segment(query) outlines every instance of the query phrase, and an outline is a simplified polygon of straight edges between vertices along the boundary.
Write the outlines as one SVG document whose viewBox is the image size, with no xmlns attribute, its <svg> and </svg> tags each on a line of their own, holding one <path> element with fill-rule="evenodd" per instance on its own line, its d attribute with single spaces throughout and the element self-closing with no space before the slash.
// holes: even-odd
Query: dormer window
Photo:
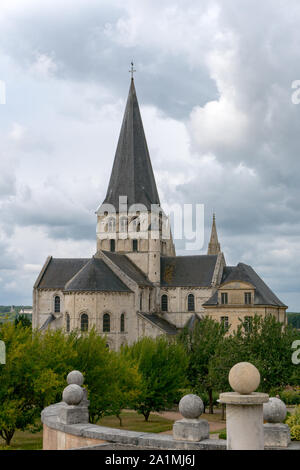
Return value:
<svg viewBox="0 0 300 470">
<path fill-rule="evenodd" d="M 250 304 L 252 303 L 252 299 L 251 292 L 249 292 L 251 293 L 247 292 L 244 294 L 245 304 Z"/>
<path fill-rule="evenodd" d="M 223 293 L 225 292 L 221 293 L 221 304 L 224 305 L 228 304 L 228 293 Z"/>
</svg>

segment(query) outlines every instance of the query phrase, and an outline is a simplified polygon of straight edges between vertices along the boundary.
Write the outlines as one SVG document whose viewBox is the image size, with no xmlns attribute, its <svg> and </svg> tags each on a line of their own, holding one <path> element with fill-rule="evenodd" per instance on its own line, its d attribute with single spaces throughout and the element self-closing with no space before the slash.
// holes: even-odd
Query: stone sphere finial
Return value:
<svg viewBox="0 0 300 470">
<path fill-rule="evenodd" d="M 255 391 L 258 387 L 260 383 L 260 374 L 257 368 L 252 364 L 248 362 L 241 362 L 234 365 L 231 369 L 229 373 L 229 383 L 234 391 L 244 395 L 250 394 Z"/>
<path fill-rule="evenodd" d="M 181 414 L 184 418 L 191 419 L 197 419 L 203 412 L 204 411 L 204 407 L 203 402 L 199 396 L 193 394 L 189 394 L 187 395 L 186 395 L 180 400 L 179 405 L 179 410 Z"/>
<path fill-rule="evenodd" d="M 62 397 L 64 402 L 69 405 L 78 405 L 82 400 L 84 396 L 84 392 L 82 388 L 79 385 L 75 384 L 70 384 L 63 390 L 63 394 Z"/>
<path fill-rule="evenodd" d="M 263 404 L 263 412 L 264 420 L 269 423 L 281 423 L 285 420 L 287 413 L 287 409 L 285 403 L 280 399 L 276 397 L 270 397 L 268 402 Z"/>
<path fill-rule="evenodd" d="M 84 381 L 84 377 L 82 373 L 80 371 L 74 370 L 69 373 L 67 377 L 67 382 L 70 386 L 70 384 L 75 384 L 81 386 L 83 385 Z"/>
</svg>

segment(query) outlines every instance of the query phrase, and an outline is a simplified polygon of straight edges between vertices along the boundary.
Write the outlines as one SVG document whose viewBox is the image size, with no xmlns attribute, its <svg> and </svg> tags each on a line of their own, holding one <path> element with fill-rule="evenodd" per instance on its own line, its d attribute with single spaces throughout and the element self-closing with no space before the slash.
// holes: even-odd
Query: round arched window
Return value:
<svg viewBox="0 0 300 470">
<path fill-rule="evenodd" d="M 110 315 L 107 313 L 106 312 L 103 316 L 103 332 L 110 332 Z"/>
<path fill-rule="evenodd" d="M 54 311 L 55 313 L 59 313 L 60 311 L 60 298 L 59 296 L 55 296 L 54 301 Z"/>
<path fill-rule="evenodd" d="M 195 309 L 195 303 L 194 296 L 193 294 L 189 294 L 188 297 L 188 311 L 194 311 Z"/>
<path fill-rule="evenodd" d="M 89 322 L 88 315 L 84 313 L 81 316 L 81 331 L 88 331 Z"/>
</svg>

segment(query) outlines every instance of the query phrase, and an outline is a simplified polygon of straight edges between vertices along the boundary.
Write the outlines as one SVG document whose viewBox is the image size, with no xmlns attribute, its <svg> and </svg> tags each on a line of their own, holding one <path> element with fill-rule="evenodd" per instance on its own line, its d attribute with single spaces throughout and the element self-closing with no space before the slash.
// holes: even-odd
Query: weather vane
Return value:
<svg viewBox="0 0 300 470">
<path fill-rule="evenodd" d="M 132 60 L 131 65 L 131 69 L 128 71 L 131 73 L 131 77 L 133 80 L 133 75 L 135 71 L 136 73 L 136 69 L 134 69 L 134 64 Z"/>
</svg>

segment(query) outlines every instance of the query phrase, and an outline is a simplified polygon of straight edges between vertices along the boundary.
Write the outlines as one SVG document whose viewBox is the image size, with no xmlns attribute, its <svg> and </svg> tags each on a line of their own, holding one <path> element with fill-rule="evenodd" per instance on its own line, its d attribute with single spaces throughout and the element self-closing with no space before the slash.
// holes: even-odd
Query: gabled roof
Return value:
<svg viewBox="0 0 300 470">
<path fill-rule="evenodd" d="M 172 287 L 211 287 L 213 276 L 217 259 L 217 255 L 194 255 L 196 256 L 161 257 L 161 286 Z"/>
<path fill-rule="evenodd" d="M 105 263 L 102 259 L 95 258 L 93 257 L 66 285 L 64 290 L 67 292 L 72 291 L 86 291 L 93 292 L 91 291 L 124 292 L 132 292 Z"/>
<path fill-rule="evenodd" d="M 104 254 L 115 264 L 129 277 L 136 282 L 139 286 L 152 286 L 152 284 L 143 272 L 124 254 L 117 253 L 113 253 L 108 251 L 103 251 Z"/>
<path fill-rule="evenodd" d="M 117 209 L 119 206 L 119 196 L 127 196 L 127 203 L 129 208 L 133 204 L 144 204 L 149 211 L 152 204 L 160 204 L 146 140 L 133 79 L 131 79 L 131 83 L 122 125 L 107 193 L 103 204 L 112 204 Z"/>
<path fill-rule="evenodd" d="M 66 283 L 90 260 L 87 258 L 65 259 L 66 258 L 51 258 L 40 280 L 35 287 L 47 289 L 63 289 Z"/>
<path fill-rule="evenodd" d="M 255 271 L 252 267 L 243 263 L 240 263 L 236 266 L 228 266 L 224 268 L 221 283 L 221 287 L 222 284 L 234 281 L 239 281 L 249 283 L 254 286 L 255 290 L 254 299 L 254 305 L 269 305 L 283 307 L 287 307 L 274 293 L 265 283 Z M 204 305 L 218 305 L 218 294 L 216 291 L 213 295 Z"/>
<path fill-rule="evenodd" d="M 154 313 L 150 314 L 151 313 L 143 313 L 139 312 L 138 314 L 146 320 L 153 324 L 164 332 L 169 335 L 176 335 L 177 333 L 177 328 L 165 319 L 161 317 Z"/>
</svg>

